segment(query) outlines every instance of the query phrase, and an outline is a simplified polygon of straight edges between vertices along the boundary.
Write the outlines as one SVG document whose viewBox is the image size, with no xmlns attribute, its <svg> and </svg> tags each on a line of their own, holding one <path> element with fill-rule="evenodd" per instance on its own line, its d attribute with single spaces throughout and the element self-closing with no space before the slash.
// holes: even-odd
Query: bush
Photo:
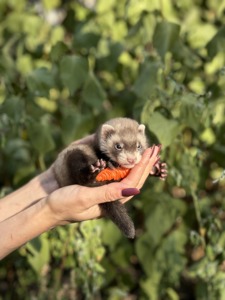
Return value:
<svg viewBox="0 0 225 300">
<path fill-rule="evenodd" d="M 28 243 L 2 261 L 0 267 L 0 290 L 5 299 L 164 299 L 225 299 L 225 225 L 224 182 L 225 126 L 224 113 L 225 73 L 224 68 L 225 50 L 224 3 L 218 0 L 160 1 L 111 0 L 85 1 L 25 1 L 3 0 L 0 4 L 0 44 L 1 48 L 0 75 L 0 173 L 1 197 L 17 188 L 34 176 L 47 168 L 54 160 L 59 150 L 72 141 L 90 133 L 103 121 L 116 116 L 132 117 L 146 124 L 151 142 L 163 144 L 162 157 L 169 165 L 169 175 L 166 183 L 150 178 L 140 195 L 128 205 L 137 230 L 137 238 L 133 241 L 125 239 L 113 224 L 105 220 L 90 221 L 59 228 L 44 234 Z"/>
</svg>

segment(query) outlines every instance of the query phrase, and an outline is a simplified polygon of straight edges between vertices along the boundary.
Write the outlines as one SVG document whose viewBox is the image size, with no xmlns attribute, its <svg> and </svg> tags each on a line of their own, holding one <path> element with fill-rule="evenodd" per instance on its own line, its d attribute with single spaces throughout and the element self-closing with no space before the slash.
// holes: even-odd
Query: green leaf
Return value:
<svg viewBox="0 0 225 300">
<path fill-rule="evenodd" d="M 9 119 L 15 123 L 19 122 L 20 121 L 24 118 L 25 114 L 24 112 L 25 104 L 23 99 L 18 96 L 10 96 L 12 97 L 8 97 L 0 107 L 0 115 L 3 117 L 5 114 L 5 118 Z"/>
<path fill-rule="evenodd" d="M 151 238 L 148 233 L 146 233 L 140 237 L 136 243 L 136 251 L 141 265 L 147 276 L 153 280 L 154 282 L 154 278 L 157 278 L 157 282 L 159 280 L 163 281 L 165 276 L 166 283 L 168 284 L 178 285 L 180 276 L 186 263 L 185 252 L 185 245 L 187 241 L 187 236 L 185 230 L 172 231 L 162 238 L 159 247 L 152 249 Z M 154 230 L 154 228 L 151 229 Z"/>
<path fill-rule="evenodd" d="M 156 136 L 161 144 L 162 144 L 164 148 L 170 145 L 171 145 L 175 138 L 181 130 L 181 127 L 177 121 L 172 119 L 168 119 L 158 112 L 155 111 L 149 118 L 148 127 Z"/>
<path fill-rule="evenodd" d="M 142 279 L 140 283 L 141 287 L 141 288 L 148 297 L 148 299 L 154 300 L 158 300 L 159 299 L 158 294 L 158 290 L 160 287 L 160 282 L 161 276 L 160 272 L 154 272 L 151 277 L 151 278 L 148 277 L 147 279 L 143 280 Z M 152 284 L 153 283 L 155 284 Z"/>
<path fill-rule="evenodd" d="M 80 122 L 82 121 L 82 117 L 80 115 L 72 105 L 70 105 L 63 107 L 63 109 L 61 110 L 62 116 L 61 123 L 62 139 L 65 145 L 68 144 L 74 140 L 77 136 L 77 134 L 79 130 Z"/>
<path fill-rule="evenodd" d="M 30 147 L 29 142 L 18 138 L 10 138 L 12 139 L 7 139 L 7 141 L 3 150 L 4 156 L 4 162 L 5 166 L 1 171 L 4 175 L 5 177 L 5 173 L 11 174 L 11 176 L 13 176 L 14 183 L 15 182 L 20 179 L 22 179 L 23 175 L 25 176 L 32 172 L 32 168 L 34 167 L 34 163 L 32 161 L 32 157 L 30 151 Z"/>
<path fill-rule="evenodd" d="M 51 128 L 46 125 L 40 124 L 42 123 L 37 123 L 33 121 L 34 122 L 31 122 L 29 127 L 28 128 L 28 135 L 31 143 L 33 147 L 38 153 L 38 154 L 42 154 L 42 155 L 54 149 L 54 142 L 51 133 Z"/>
<path fill-rule="evenodd" d="M 180 28 L 181 27 L 177 24 L 172 23 L 164 21 L 162 22 L 157 24 L 154 34 L 153 39 L 153 45 L 156 49 L 160 56 L 164 59 L 166 53 L 172 50 L 173 47 L 179 37 Z"/>
<path fill-rule="evenodd" d="M 162 240 L 162 244 L 160 246 L 157 250 L 157 252 L 155 256 L 156 262 L 155 266 L 162 270 L 163 274 L 164 274 L 165 278 L 164 280 L 168 283 L 173 286 L 177 286 L 179 283 L 180 277 L 182 273 L 187 262 L 187 259 L 185 255 L 185 245 L 188 239 L 187 234 L 185 228 L 181 225 L 181 229 L 172 231 L 167 237 Z"/>
<path fill-rule="evenodd" d="M 94 120 L 92 113 L 83 115 L 78 111 L 77 110 L 75 106 L 71 105 L 66 105 L 61 111 L 62 115 L 61 124 L 61 131 L 62 139 L 65 145 L 66 145 L 73 141 L 73 140 L 81 138 L 87 135 L 93 130 L 94 126 L 96 126 Z"/>
<path fill-rule="evenodd" d="M 225 50 L 225 26 L 222 26 L 213 38 L 210 40 L 206 46 L 206 48 L 208 52 L 208 54 L 211 59 L 215 56 L 220 52 L 224 52 Z"/>
<path fill-rule="evenodd" d="M 61 3 L 61 0 L 41 0 L 42 3 L 44 8 L 47 10 L 53 10 L 55 8 L 59 7 Z"/>
<path fill-rule="evenodd" d="M 154 255 L 154 251 L 152 247 L 152 243 L 151 238 L 150 238 L 148 233 L 146 232 L 136 241 L 135 245 L 136 253 L 138 257 L 140 263 L 142 267 L 146 274 L 154 274 L 154 270 L 155 266 L 154 267 L 155 262 L 153 259 Z"/>
<path fill-rule="evenodd" d="M 58 42 L 52 47 L 50 55 L 52 60 L 55 62 L 58 62 L 63 56 L 64 55 L 65 55 L 68 50 L 68 48 L 66 44 L 61 41 Z"/>
<path fill-rule="evenodd" d="M 90 32 L 84 33 L 79 31 L 75 36 L 74 39 L 73 43 L 74 47 L 79 49 L 82 48 L 89 49 L 93 47 L 96 48 L 100 39 L 100 35 L 96 34 L 97 33 Z"/>
<path fill-rule="evenodd" d="M 117 66 L 118 66 L 118 59 L 122 52 L 123 52 L 124 48 L 123 44 L 118 42 L 112 42 L 104 41 L 105 46 L 104 49 L 109 54 L 104 56 L 104 55 L 97 60 L 97 65 L 98 69 L 102 70 L 106 70 L 110 72 L 114 72 L 115 71 Z M 105 48 L 106 46 L 106 50 Z"/>
<path fill-rule="evenodd" d="M 197 54 L 197 53 L 193 51 L 186 45 L 185 46 L 185 41 L 181 40 L 182 39 L 177 39 L 173 46 L 170 50 L 172 52 L 174 60 L 181 62 L 183 66 L 187 67 L 192 69 L 194 65 L 200 65 L 200 59 Z"/>
<path fill-rule="evenodd" d="M 107 3 L 103 0 L 101 0 L 97 1 L 97 3 L 96 8 L 99 14 L 103 13 L 103 14 L 107 11 L 112 9 L 115 4 L 115 0 L 108 0 Z"/>
<path fill-rule="evenodd" d="M 168 295 L 168 299 L 171 300 L 179 300 L 180 298 L 178 294 L 174 289 L 170 288 L 169 287 L 166 291 L 167 295 Z"/>
<path fill-rule="evenodd" d="M 115 225 L 115 224 L 110 221 L 106 220 L 103 220 L 99 221 L 103 224 L 101 224 L 103 229 L 104 228 L 102 231 L 102 239 L 103 243 L 113 251 L 116 247 L 121 239 L 122 236 L 120 231 Z"/>
<path fill-rule="evenodd" d="M 44 234 L 39 237 L 35 239 L 28 243 L 27 244 L 26 246 L 29 251 L 28 257 L 28 261 L 31 266 L 36 273 L 38 274 L 42 273 L 44 267 L 49 263 L 50 259 L 50 251 L 48 239 L 47 234 Z"/>
<path fill-rule="evenodd" d="M 68 88 L 71 94 L 74 94 L 84 83 L 88 75 L 88 63 L 86 59 L 82 57 L 75 55 L 71 55 L 73 56 L 64 56 L 61 61 L 60 64 L 60 77 L 64 86 Z"/>
<path fill-rule="evenodd" d="M 198 277 L 202 279 L 213 278 L 213 276 L 217 274 L 218 270 L 218 262 L 216 261 L 209 261 L 208 257 L 206 256 L 204 257 L 191 266 L 190 267 L 188 271 L 188 275 L 192 278 L 196 278 Z"/>
<path fill-rule="evenodd" d="M 124 244 L 123 247 L 117 247 L 114 249 L 112 255 L 111 253 L 111 258 L 114 263 L 118 265 L 120 265 L 120 267 L 125 269 L 125 268 L 129 267 L 130 263 L 129 258 L 130 258 L 132 254 L 132 250 L 131 245 L 127 244 Z"/>
<path fill-rule="evenodd" d="M 25 141 L 21 139 L 17 138 L 14 139 L 10 139 L 6 145 L 5 149 L 3 150 L 7 153 L 6 154 L 9 159 L 14 160 L 14 165 L 16 161 L 17 161 L 23 164 L 25 164 L 29 162 L 31 158 L 30 157 L 29 148 L 29 144 Z"/>
<path fill-rule="evenodd" d="M 172 228 L 175 221 L 185 210 L 185 208 L 183 204 L 180 200 L 171 198 L 164 199 L 165 195 L 155 194 L 151 197 L 153 201 L 155 197 L 155 200 L 146 210 L 146 214 L 147 214 L 145 223 L 149 236 L 151 240 L 151 244 L 153 249 L 158 246 L 159 243 L 164 234 Z M 152 230 L 156 225 L 157 231 Z M 162 220 L 161 216 L 164 216 Z"/>
<path fill-rule="evenodd" d="M 54 79 L 52 74 L 48 69 L 44 68 L 40 68 L 35 70 L 27 76 L 27 84 L 30 91 L 32 93 L 36 96 L 41 97 L 39 96 L 47 97 L 49 96 L 49 92 L 51 88 L 53 88 L 55 84 Z"/>
<path fill-rule="evenodd" d="M 202 115 L 203 109 L 204 111 L 205 106 L 195 95 L 191 94 L 187 94 L 181 97 L 181 107 L 180 111 L 181 115 L 181 119 L 183 120 L 183 123 L 196 130 L 198 130 L 200 123 Z"/>
<path fill-rule="evenodd" d="M 154 93 L 156 89 L 157 85 L 157 74 L 160 67 L 160 63 L 158 62 L 150 61 L 146 60 L 142 65 L 140 71 L 140 73 L 136 80 L 134 84 L 134 91 L 138 96 L 142 98 L 146 98 L 151 97 Z"/>
<path fill-rule="evenodd" d="M 106 98 L 106 94 L 103 88 L 98 80 L 92 72 L 91 72 L 87 78 L 85 82 L 84 87 L 82 93 L 82 98 L 84 101 L 85 102 L 90 105 L 97 108 L 97 109 L 101 109 L 103 106 L 103 102 Z"/>
</svg>

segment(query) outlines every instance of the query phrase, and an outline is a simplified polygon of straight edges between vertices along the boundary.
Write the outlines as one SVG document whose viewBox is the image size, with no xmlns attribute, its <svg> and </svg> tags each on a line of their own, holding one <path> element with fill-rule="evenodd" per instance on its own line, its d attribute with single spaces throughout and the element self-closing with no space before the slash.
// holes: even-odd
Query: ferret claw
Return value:
<svg viewBox="0 0 225 300">
<path fill-rule="evenodd" d="M 161 163 L 162 162 L 158 162 L 157 165 L 156 163 L 153 169 L 150 173 L 150 175 L 157 177 L 161 178 L 160 179 L 164 181 L 166 178 L 168 174 L 167 165 L 165 162 Z"/>
<path fill-rule="evenodd" d="M 106 163 L 103 159 L 99 159 L 98 161 L 97 159 L 97 162 L 91 165 L 90 168 L 92 173 L 99 172 L 102 170 L 106 168 Z"/>
</svg>

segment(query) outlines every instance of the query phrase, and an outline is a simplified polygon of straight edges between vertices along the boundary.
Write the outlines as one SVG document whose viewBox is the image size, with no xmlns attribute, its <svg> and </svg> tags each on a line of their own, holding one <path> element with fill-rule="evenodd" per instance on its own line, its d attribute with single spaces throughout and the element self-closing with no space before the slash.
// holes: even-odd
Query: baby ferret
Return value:
<svg viewBox="0 0 225 300">
<path fill-rule="evenodd" d="M 101 125 L 94 135 L 94 140 L 86 144 L 73 143 L 61 152 L 53 165 L 53 169 L 58 183 L 61 187 L 73 184 L 76 184 L 86 186 L 99 186 L 109 182 L 97 182 L 96 177 L 99 172 L 106 167 L 113 168 L 119 167 L 132 168 L 140 161 L 143 153 L 148 146 L 148 142 L 145 133 L 145 125 L 139 123 L 132 119 L 126 118 L 116 118 L 108 121 Z M 129 216 L 124 205 L 118 200 L 100 204 L 100 207 L 104 215 L 111 219 L 116 224 L 126 237 L 130 238 L 134 238 L 135 234 L 135 228 L 133 222 Z"/>
</svg>

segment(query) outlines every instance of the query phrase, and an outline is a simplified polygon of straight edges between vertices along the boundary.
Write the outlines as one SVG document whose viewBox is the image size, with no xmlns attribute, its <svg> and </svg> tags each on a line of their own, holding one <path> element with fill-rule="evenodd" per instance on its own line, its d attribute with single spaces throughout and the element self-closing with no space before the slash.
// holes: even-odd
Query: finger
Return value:
<svg viewBox="0 0 225 300">
<path fill-rule="evenodd" d="M 83 208 L 89 208 L 97 204 L 114 201 L 125 197 L 137 195 L 140 192 L 139 189 L 141 187 L 148 176 L 149 172 L 152 167 L 159 159 L 158 154 L 161 148 L 155 145 L 154 147 L 147 149 L 143 155 L 142 159 L 139 164 L 134 167 L 126 178 L 119 182 L 112 183 L 98 187 L 93 187 L 89 188 L 80 186 L 80 191 L 81 195 L 85 195 L 82 201 Z M 83 191 L 82 193 L 82 189 L 86 189 Z M 124 189 L 127 190 L 124 193 Z"/>
<path fill-rule="evenodd" d="M 142 164 L 145 165 L 145 169 L 143 169 L 142 173 L 137 186 L 139 188 L 141 188 L 149 175 L 152 169 L 159 160 L 160 159 L 158 155 L 160 150 L 161 149 L 157 146 L 155 146 L 152 148 L 152 152 L 150 154 L 150 159 L 146 160 L 144 159 L 142 160 Z"/>
<path fill-rule="evenodd" d="M 122 182 L 123 182 L 129 185 L 138 187 L 140 182 L 141 180 L 141 183 L 146 176 L 146 179 L 148 175 L 147 175 L 150 171 L 155 163 L 156 163 L 158 159 L 159 147 L 155 146 L 151 147 L 153 148 L 148 148 L 144 153 L 140 162 L 133 168 L 129 174 Z"/>
<path fill-rule="evenodd" d="M 141 192 L 135 186 L 133 187 L 128 185 L 121 182 L 116 182 L 98 187 L 87 187 L 79 186 L 79 189 L 80 203 L 82 203 L 82 209 L 86 209 L 98 204 L 106 202 L 111 202 L 125 197 L 132 196 L 139 194 Z"/>
<path fill-rule="evenodd" d="M 148 162 L 147 162 L 145 170 L 144 170 L 137 186 L 140 189 L 143 185 L 149 175 L 149 174 L 154 167 L 158 162 L 160 159 L 159 155 L 160 147 L 156 146 L 155 146 L 150 156 L 151 156 Z"/>
<path fill-rule="evenodd" d="M 150 172 L 155 164 L 157 164 L 160 159 L 160 158 L 158 155 L 162 147 L 154 146 L 153 147 L 146 150 L 141 161 L 138 166 L 133 167 L 136 169 L 132 172 L 134 172 L 134 175 L 130 174 L 132 175 L 132 181 L 134 178 L 136 185 L 136 187 L 140 190 L 144 184 L 144 183 L 148 177 Z M 128 198 L 121 199 L 121 203 L 123 203 L 123 204 L 130 200 L 133 197 L 126 197 Z M 138 177 L 138 180 L 135 179 Z M 140 173 L 139 175 L 139 171 L 140 169 Z"/>
</svg>

